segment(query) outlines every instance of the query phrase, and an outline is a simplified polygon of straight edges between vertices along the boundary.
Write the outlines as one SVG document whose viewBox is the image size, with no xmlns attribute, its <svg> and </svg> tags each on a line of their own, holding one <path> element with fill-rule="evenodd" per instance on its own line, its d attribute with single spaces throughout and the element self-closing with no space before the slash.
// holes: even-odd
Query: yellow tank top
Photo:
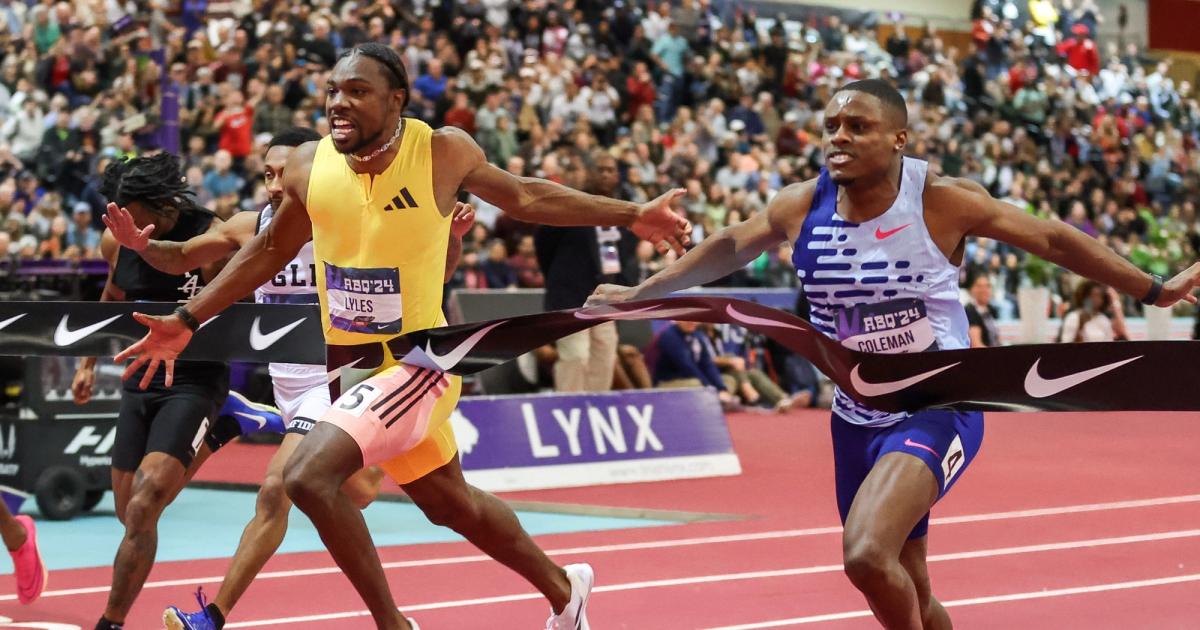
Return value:
<svg viewBox="0 0 1200 630">
<path fill-rule="evenodd" d="M 441 308 L 445 265 L 451 218 L 441 216 L 433 192 L 431 148 L 432 129 L 426 123 L 406 117 L 399 151 L 385 172 L 374 176 L 355 173 L 327 136 L 320 141 L 313 162 L 307 193 L 307 208 L 312 221 L 314 254 L 318 267 L 318 290 L 326 342 L 340 345 L 382 341 L 403 333 L 445 325 Z"/>
</svg>

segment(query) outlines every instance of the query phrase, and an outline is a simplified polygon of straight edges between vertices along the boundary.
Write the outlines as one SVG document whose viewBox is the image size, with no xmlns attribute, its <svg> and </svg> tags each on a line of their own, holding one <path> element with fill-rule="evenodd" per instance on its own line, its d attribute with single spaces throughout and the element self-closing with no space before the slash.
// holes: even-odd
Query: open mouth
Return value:
<svg viewBox="0 0 1200 630">
<path fill-rule="evenodd" d="M 350 136 L 354 129 L 354 124 L 345 118 L 338 117 L 334 117 L 330 119 L 331 135 L 335 141 L 341 142 L 347 140 Z"/>
<path fill-rule="evenodd" d="M 854 159 L 853 156 L 848 153 L 839 151 L 835 151 L 827 155 L 826 160 L 830 165 L 839 166 L 845 165 Z"/>
</svg>

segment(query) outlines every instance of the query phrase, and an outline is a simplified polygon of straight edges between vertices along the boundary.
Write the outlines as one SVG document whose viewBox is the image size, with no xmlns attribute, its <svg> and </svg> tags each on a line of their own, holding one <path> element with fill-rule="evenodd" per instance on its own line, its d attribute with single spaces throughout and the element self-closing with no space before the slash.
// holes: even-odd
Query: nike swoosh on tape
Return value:
<svg viewBox="0 0 1200 630">
<path fill-rule="evenodd" d="M 242 412 L 234 412 L 234 415 L 239 416 L 243 418 L 255 421 L 260 429 L 265 428 L 266 424 L 266 419 L 261 416 L 246 413 Z"/>
<path fill-rule="evenodd" d="M 22 313 L 0 322 L 0 329 L 3 329 L 20 319 L 26 316 L 26 314 Z"/>
<path fill-rule="evenodd" d="M 1025 390 L 1031 396 L 1037 398 L 1043 398 L 1054 395 L 1092 379 L 1141 358 L 1145 355 L 1139 355 L 1134 357 L 1065 376 L 1052 379 L 1043 378 L 1038 372 L 1040 357 L 1036 360 L 1027 373 L 1024 383 Z"/>
<path fill-rule="evenodd" d="M 350 368 L 362 361 L 361 357 L 343 366 L 327 371 L 327 380 L 331 382 L 339 378 L 340 376 L 340 371 L 344 368 Z"/>
<path fill-rule="evenodd" d="M 591 311 L 602 310 L 607 308 L 611 309 L 611 305 L 599 306 L 575 312 L 574 315 L 577 319 L 588 320 L 606 319 L 611 320 L 675 319 L 682 316 L 703 313 L 708 309 L 692 307 L 670 308 L 658 310 L 659 306 L 649 306 L 627 311 L 618 310 L 598 313 L 584 311 Z"/>
<path fill-rule="evenodd" d="M 436 354 L 433 350 L 431 341 L 427 341 L 425 353 L 442 371 L 447 371 L 456 365 L 480 342 L 485 335 L 493 329 L 507 322 L 507 319 L 492 324 L 474 333 L 455 348 L 443 355 Z"/>
<path fill-rule="evenodd" d="M 899 391 L 939 374 L 960 364 L 962 362 L 956 362 L 951 364 L 904 379 L 879 383 L 870 383 L 863 380 L 859 375 L 860 364 L 854 366 L 850 373 L 851 384 L 859 394 L 870 397 L 886 395 Z"/>
<path fill-rule="evenodd" d="M 878 240 L 883 240 L 913 225 L 911 224 L 906 224 L 888 231 L 884 231 L 878 226 L 875 232 L 875 238 Z"/>
<path fill-rule="evenodd" d="M 253 322 L 250 333 L 250 345 L 256 351 L 261 351 L 267 349 L 287 334 L 304 322 L 307 318 L 303 318 L 267 334 L 263 334 L 260 329 L 260 317 L 256 317 Z"/>
<path fill-rule="evenodd" d="M 96 332 L 122 316 L 118 314 L 109 318 L 74 331 L 71 331 L 68 327 L 68 321 L 69 315 L 64 315 L 57 327 L 54 336 L 54 343 L 59 347 L 67 346 L 79 341 Z"/>
<path fill-rule="evenodd" d="M 733 305 L 729 304 L 726 308 L 727 314 L 732 318 L 741 323 L 749 325 L 759 325 L 773 327 L 786 328 L 806 332 L 804 328 L 790 323 L 777 321 L 765 318 L 744 314 L 734 309 Z"/>
</svg>

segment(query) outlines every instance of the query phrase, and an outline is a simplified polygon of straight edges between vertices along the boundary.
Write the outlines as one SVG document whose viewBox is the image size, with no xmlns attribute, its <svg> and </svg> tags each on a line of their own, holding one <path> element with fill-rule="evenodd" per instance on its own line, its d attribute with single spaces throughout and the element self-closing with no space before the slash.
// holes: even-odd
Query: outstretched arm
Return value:
<svg viewBox="0 0 1200 630">
<path fill-rule="evenodd" d="M 146 389 L 161 363 L 166 365 L 165 383 L 169 388 L 173 382 L 174 361 L 190 341 L 195 325 L 209 319 L 268 280 L 299 252 L 312 237 L 312 225 L 304 203 L 312 161 L 317 143 L 311 142 L 296 149 L 289 158 L 284 177 L 284 199 L 268 227 L 241 249 L 216 278 L 185 306 L 183 312 L 194 321 L 186 323 L 179 313 L 158 317 L 135 313 L 135 319 L 149 328 L 148 334 L 113 358 L 118 363 L 133 359 L 126 367 L 123 378 L 127 379 L 144 365 L 148 365 L 139 387 Z"/>
<path fill-rule="evenodd" d="M 178 275 L 218 261 L 237 250 L 254 237 L 259 216 L 259 212 L 239 212 L 227 221 L 214 221 L 209 230 L 202 234 L 181 242 L 148 239 L 154 228 L 154 224 L 138 230 L 128 210 L 110 202 L 106 214 L 101 217 L 117 241 L 123 246 L 137 252 L 148 264 L 163 272 Z"/>
<path fill-rule="evenodd" d="M 926 200 L 934 209 L 948 209 L 951 218 L 963 235 L 981 236 L 1005 242 L 1141 300 L 1151 292 L 1155 279 L 1095 239 L 1065 223 L 1041 219 L 1022 211 L 1008 203 L 993 198 L 975 182 L 943 178 L 930 184 Z M 1154 303 L 1159 306 L 1169 306 L 1182 299 L 1195 303 L 1197 298 L 1190 292 L 1200 284 L 1200 262 L 1166 282 Z"/>
<path fill-rule="evenodd" d="M 516 176 L 487 162 L 485 154 L 470 136 L 458 128 L 446 127 L 435 133 L 435 140 L 443 145 L 442 153 L 456 156 L 463 165 L 462 186 L 471 193 L 497 206 L 515 218 L 532 223 L 563 226 L 617 226 L 628 227 L 641 238 L 656 244 L 661 252 L 671 247 L 681 254 L 690 237 L 691 224 L 671 209 L 670 204 L 684 193 L 684 189 L 675 189 L 646 204 L 640 204 L 584 193 L 544 179 Z"/>
<path fill-rule="evenodd" d="M 769 248 L 797 234 L 811 204 L 816 182 L 805 182 L 786 187 L 777 194 L 765 210 L 745 221 L 728 227 L 703 240 L 700 244 L 677 261 L 636 287 L 629 288 L 612 285 L 601 285 L 589 300 L 588 305 L 661 297 L 677 291 L 701 285 L 721 278 L 747 265 Z"/>
</svg>

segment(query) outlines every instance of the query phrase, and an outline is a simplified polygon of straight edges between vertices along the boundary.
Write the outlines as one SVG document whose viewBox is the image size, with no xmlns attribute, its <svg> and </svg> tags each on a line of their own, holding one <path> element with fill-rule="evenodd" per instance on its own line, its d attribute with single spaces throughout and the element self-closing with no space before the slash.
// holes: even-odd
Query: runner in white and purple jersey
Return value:
<svg viewBox="0 0 1200 630">
<path fill-rule="evenodd" d="M 907 109 L 902 96 L 884 80 L 865 80 L 847 84 L 835 93 L 823 113 L 825 165 L 817 179 L 785 187 L 773 198 L 765 211 L 711 236 L 677 262 L 635 288 L 601 285 L 589 301 L 590 305 L 654 298 L 717 280 L 741 268 L 785 240 L 795 243 L 793 260 L 812 308 L 811 321 L 821 332 L 858 351 L 891 353 L 964 348 L 969 345 L 964 307 L 958 301 L 957 277 L 967 235 L 1004 241 L 1157 306 L 1169 306 L 1182 298 L 1194 302 L 1193 289 L 1200 284 L 1200 263 L 1167 282 L 1143 272 L 1094 239 L 1063 223 L 1041 220 L 991 196 L 974 182 L 929 174 L 926 163 L 903 155 L 907 140 Z M 950 628 L 950 618 L 931 593 L 926 561 L 928 512 L 969 464 L 982 443 L 983 414 L 936 411 L 893 414 L 871 409 L 838 392 L 834 404 L 832 424 L 838 503 L 844 525 L 843 550 L 846 574 L 868 601 L 878 621 L 887 628 Z M 875 391 L 900 391 L 911 379 L 871 383 Z M 953 388 L 953 372 L 933 376 Z"/>
</svg>

